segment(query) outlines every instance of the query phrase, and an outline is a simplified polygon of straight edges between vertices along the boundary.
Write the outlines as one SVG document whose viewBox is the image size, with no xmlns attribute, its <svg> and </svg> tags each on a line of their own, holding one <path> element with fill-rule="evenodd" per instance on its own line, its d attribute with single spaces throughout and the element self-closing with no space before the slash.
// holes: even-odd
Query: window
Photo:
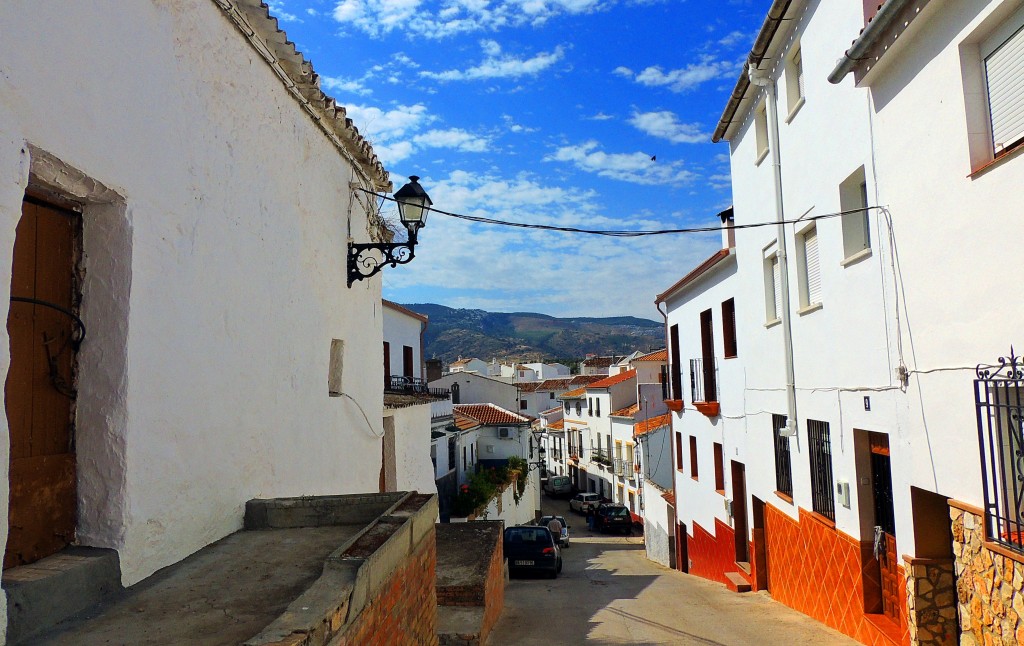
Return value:
<svg viewBox="0 0 1024 646">
<path fill-rule="evenodd" d="M 384 368 L 384 386 L 386 390 L 391 387 L 390 345 L 386 340 L 383 344 Z"/>
<path fill-rule="evenodd" d="M 632 470 L 634 462 L 634 444 L 626 444 L 626 466 L 627 470 Z"/>
<path fill-rule="evenodd" d="M 776 479 L 776 490 L 792 499 L 793 493 L 790 447 L 789 438 L 781 434 L 787 423 L 787 417 L 783 415 L 773 414 L 772 419 L 774 439 Z"/>
<path fill-rule="evenodd" d="M 729 299 L 722 303 L 721 309 L 722 313 L 723 342 L 725 358 L 733 358 L 737 357 L 736 323 L 735 318 L 735 308 L 734 299 Z"/>
<path fill-rule="evenodd" d="M 524 399 L 520 400 L 519 405 L 520 410 L 524 410 L 527 409 L 527 400 Z"/>
<path fill-rule="evenodd" d="M 812 492 L 812 507 L 814 511 L 831 520 L 835 520 L 833 490 L 833 481 L 829 423 L 813 420 L 807 420 L 808 442 Z"/>
<path fill-rule="evenodd" d="M 988 103 L 993 155 L 997 157 L 1024 139 L 1024 84 L 1020 83 L 1024 75 L 1024 11 L 1020 11 L 1017 15 L 994 32 L 981 45 Z"/>
<path fill-rule="evenodd" d="M 779 261 L 776 251 L 776 244 L 774 241 L 764 252 L 764 274 L 766 317 L 766 322 L 770 324 L 781 320 L 781 282 L 782 278 L 780 270 Z"/>
<path fill-rule="evenodd" d="M 870 236 L 867 187 L 864 167 L 862 166 L 840 184 L 840 208 L 845 214 L 841 216 L 844 248 L 844 265 L 867 255 L 865 252 L 870 249 Z"/>
<path fill-rule="evenodd" d="M 464 472 L 467 468 L 467 455 L 466 446 L 462 447 L 462 468 Z"/>
<path fill-rule="evenodd" d="M 600 417 L 601 415 L 600 398 L 595 398 L 595 410 L 596 416 Z"/>
<path fill-rule="evenodd" d="M 580 415 L 581 413 L 581 401 L 577 400 L 575 408 L 576 415 Z"/>
<path fill-rule="evenodd" d="M 690 466 L 691 476 L 694 480 L 698 480 L 698 466 L 697 443 L 696 437 L 690 435 L 689 439 L 690 455 Z"/>
<path fill-rule="evenodd" d="M 712 309 L 708 309 L 700 314 L 702 353 L 701 359 L 697 361 L 699 365 L 699 370 L 691 372 L 691 376 L 694 401 L 706 401 L 710 402 L 717 401 L 716 364 L 714 350 Z"/>
<path fill-rule="evenodd" d="M 569 402 L 564 402 L 564 413 L 569 413 L 570 411 L 570 407 Z"/>
<path fill-rule="evenodd" d="M 724 495 L 725 491 L 724 472 L 724 456 L 722 443 L 713 443 L 714 455 L 715 477 L 715 490 Z"/>
<path fill-rule="evenodd" d="M 802 63 L 802 51 L 799 45 L 795 45 L 791 50 L 786 62 L 786 89 L 789 114 L 785 121 L 789 122 L 804 103 L 805 96 L 804 75 Z"/>
<path fill-rule="evenodd" d="M 403 376 L 409 378 L 415 377 L 413 348 L 409 346 L 403 346 Z"/>
<path fill-rule="evenodd" d="M 821 283 L 819 263 L 818 241 L 816 231 L 816 226 L 813 225 L 797 234 L 797 257 L 801 310 L 821 304 Z"/>
<path fill-rule="evenodd" d="M 676 432 L 676 469 L 681 472 L 683 471 L 682 442 L 682 432 Z"/>
<path fill-rule="evenodd" d="M 551 400 L 555 399 L 555 394 L 553 391 L 549 393 L 549 400 Z"/>
<path fill-rule="evenodd" d="M 593 416 L 593 399 L 588 397 L 587 402 L 588 400 L 588 414 L 589 416 Z"/>
<path fill-rule="evenodd" d="M 766 107 L 763 103 L 756 109 L 754 118 L 755 124 L 756 150 L 756 164 L 760 164 L 768 154 L 769 150 L 768 129 Z"/>
<path fill-rule="evenodd" d="M 670 329 L 671 345 L 671 389 L 672 399 L 677 400 L 682 400 L 682 389 L 681 354 L 678 325 L 672 325 Z"/>
</svg>

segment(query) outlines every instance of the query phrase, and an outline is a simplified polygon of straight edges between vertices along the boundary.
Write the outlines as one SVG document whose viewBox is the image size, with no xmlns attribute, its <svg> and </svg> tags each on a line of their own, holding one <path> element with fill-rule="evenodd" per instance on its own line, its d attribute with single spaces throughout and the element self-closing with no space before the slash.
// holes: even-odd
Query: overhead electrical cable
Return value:
<svg viewBox="0 0 1024 646">
<path fill-rule="evenodd" d="M 639 237 L 661 235 L 721 232 L 722 226 L 695 227 L 651 230 L 601 230 L 562 226 L 507 221 L 491 218 L 454 213 L 428 206 L 428 212 L 477 223 L 511 227 L 614 237 Z M 797 220 L 785 220 L 782 224 L 791 224 L 841 216 L 881 208 L 876 206 L 853 209 L 814 216 L 803 216 Z M 737 224 L 727 227 L 733 229 L 742 229 L 779 226 L 777 221 L 759 223 Z M 370 193 L 384 200 L 395 201 L 393 197 L 380 194 L 362 188 L 358 189 Z"/>
</svg>

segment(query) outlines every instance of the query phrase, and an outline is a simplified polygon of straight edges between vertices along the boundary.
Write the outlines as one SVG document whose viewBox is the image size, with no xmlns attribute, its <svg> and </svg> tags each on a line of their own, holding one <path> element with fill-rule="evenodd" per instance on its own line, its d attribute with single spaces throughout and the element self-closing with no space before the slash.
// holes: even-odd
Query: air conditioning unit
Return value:
<svg viewBox="0 0 1024 646">
<path fill-rule="evenodd" d="M 507 428 L 498 428 L 498 434 L 499 438 L 507 439 L 511 437 L 511 429 Z"/>
</svg>

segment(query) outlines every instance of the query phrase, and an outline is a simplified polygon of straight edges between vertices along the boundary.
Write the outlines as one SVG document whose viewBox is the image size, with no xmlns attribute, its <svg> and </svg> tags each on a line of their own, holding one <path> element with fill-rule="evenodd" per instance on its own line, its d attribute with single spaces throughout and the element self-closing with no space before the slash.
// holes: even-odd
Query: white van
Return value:
<svg viewBox="0 0 1024 646">
<path fill-rule="evenodd" d="M 572 493 L 572 486 L 570 477 L 562 475 L 554 475 L 549 477 L 544 486 L 544 491 L 550 496 L 568 495 Z"/>
</svg>

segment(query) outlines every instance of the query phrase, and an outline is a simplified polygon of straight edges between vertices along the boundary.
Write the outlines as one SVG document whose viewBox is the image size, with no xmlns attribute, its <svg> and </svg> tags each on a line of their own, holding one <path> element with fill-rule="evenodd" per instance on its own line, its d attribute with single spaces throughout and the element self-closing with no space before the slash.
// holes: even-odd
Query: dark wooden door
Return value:
<svg viewBox="0 0 1024 646">
<path fill-rule="evenodd" d="M 899 576 L 897 554 L 889 445 L 887 436 L 880 433 L 870 433 L 869 438 L 871 454 L 872 479 L 876 532 L 878 532 L 876 552 L 879 563 L 883 610 L 883 614 L 896 622 L 900 621 Z"/>
<path fill-rule="evenodd" d="M 74 540 L 76 523 L 76 472 L 73 423 L 76 342 L 80 333 L 72 316 L 78 296 L 75 272 L 80 226 L 79 215 L 27 199 L 16 232 L 8 325 L 12 358 L 5 387 L 5 402 L 10 432 L 10 463 L 9 532 L 3 568 L 30 563 L 61 550 Z"/>
<path fill-rule="evenodd" d="M 745 465 L 735 461 L 731 461 L 733 504 L 735 551 L 737 563 L 749 563 L 748 525 L 747 521 L 745 475 Z"/>
<path fill-rule="evenodd" d="M 409 346 L 403 346 L 403 377 L 412 378 L 416 376 L 414 372 L 413 348 Z"/>
<path fill-rule="evenodd" d="M 384 385 L 385 389 L 391 388 L 390 350 L 390 343 L 385 341 L 383 344 L 384 378 Z"/>
<path fill-rule="evenodd" d="M 712 311 L 706 310 L 700 314 L 702 349 L 702 359 L 703 401 L 717 401 L 717 387 L 715 369 L 714 341 Z"/>
</svg>

